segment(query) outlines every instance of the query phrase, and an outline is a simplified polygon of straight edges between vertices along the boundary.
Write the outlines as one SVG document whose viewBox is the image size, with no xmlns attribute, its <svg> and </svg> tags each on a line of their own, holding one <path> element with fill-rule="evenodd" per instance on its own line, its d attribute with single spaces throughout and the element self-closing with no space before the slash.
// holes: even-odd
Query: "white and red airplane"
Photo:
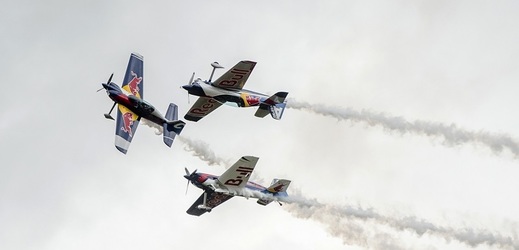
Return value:
<svg viewBox="0 0 519 250">
<path fill-rule="evenodd" d="M 259 158 L 252 156 L 243 156 L 234 164 L 220 176 L 203 173 L 199 173 L 195 170 L 191 174 L 186 167 L 186 173 L 185 178 L 194 185 L 205 191 L 193 204 L 186 212 L 191 215 L 199 216 L 207 212 L 211 212 L 212 209 L 235 196 L 240 196 L 248 198 L 254 198 L 258 199 L 257 203 L 261 205 L 266 205 L 276 200 L 281 206 L 281 201 L 285 200 L 288 196 L 286 191 L 291 181 L 283 179 L 274 179 L 269 187 L 262 186 L 253 182 L 248 181 Z"/>
<path fill-rule="evenodd" d="M 184 118 L 195 122 L 201 119 L 219 107 L 223 104 L 240 107 L 249 107 L 260 106 L 254 116 L 260 117 L 264 117 L 270 113 L 273 118 L 277 120 L 281 119 L 283 113 L 286 106 L 285 99 L 289 92 L 278 92 L 270 97 L 263 94 L 244 89 L 243 88 L 257 62 L 249 61 L 241 61 L 215 81 L 211 82 L 216 68 L 224 68 L 216 62 L 212 63 L 213 70 L 209 80 L 204 81 L 199 78 L 193 81 L 195 73 L 193 73 L 188 85 L 181 86 L 190 94 L 200 97 L 187 113 Z"/>
</svg>

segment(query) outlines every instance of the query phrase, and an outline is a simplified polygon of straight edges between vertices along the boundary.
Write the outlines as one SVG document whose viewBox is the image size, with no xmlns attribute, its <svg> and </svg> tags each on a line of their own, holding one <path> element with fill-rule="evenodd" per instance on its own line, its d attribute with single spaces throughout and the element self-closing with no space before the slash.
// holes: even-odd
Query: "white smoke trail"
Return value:
<svg viewBox="0 0 519 250">
<path fill-rule="evenodd" d="M 226 168 L 230 167 L 232 164 L 230 160 L 221 158 L 216 156 L 215 154 L 210 148 L 209 144 L 203 141 L 189 138 L 184 136 L 175 136 L 185 145 L 184 150 L 190 152 L 195 156 L 206 162 L 211 166 L 216 165 L 222 166 Z M 146 119 L 142 118 L 141 121 L 143 125 L 156 129 L 155 134 L 158 135 L 163 135 L 163 127 L 160 126 Z"/>
<path fill-rule="evenodd" d="M 411 231 L 419 236 L 428 235 L 439 237 L 447 241 L 454 240 L 464 243 L 472 247 L 487 245 L 494 248 L 498 247 L 519 250 L 519 243 L 511 237 L 507 237 L 484 230 L 478 230 L 469 228 L 459 229 L 438 226 L 424 220 L 411 216 L 400 218 L 395 218 L 379 214 L 372 208 L 362 208 L 358 206 L 346 205 L 340 206 L 320 203 L 315 199 L 309 199 L 305 197 L 296 189 L 292 188 L 289 197 L 277 197 L 275 200 L 287 203 L 284 208 L 295 217 L 315 220 L 327 226 L 329 231 L 333 236 L 341 238 L 345 244 L 353 244 L 365 247 L 373 247 L 381 249 L 401 249 L 396 239 L 382 232 L 376 231 L 377 225 L 384 225 L 399 231 Z M 229 161 L 218 157 L 205 142 L 184 137 L 180 137 L 182 142 L 186 144 L 186 150 L 190 152 L 195 156 L 211 165 L 230 166 Z M 256 196 L 252 193 L 248 197 Z"/>
<path fill-rule="evenodd" d="M 505 237 L 498 233 L 493 233 L 486 230 L 479 230 L 470 228 L 456 229 L 448 227 L 437 226 L 430 222 L 412 216 L 408 216 L 401 218 L 393 218 L 379 214 L 372 208 L 367 209 L 348 205 L 338 206 L 327 204 L 323 204 L 314 199 L 308 199 L 300 194 L 291 194 L 292 198 L 292 202 L 285 207 L 294 217 L 316 220 L 328 226 L 331 233 L 336 236 L 340 237 L 346 243 L 355 243 L 361 245 L 365 245 L 368 240 L 365 236 L 357 233 L 363 231 L 357 226 L 363 226 L 357 222 L 374 222 L 378 224 L 390 226 L 392 228 L 402 231 L 410 231 L 416 234 L 420 237 L 426 234 L 439 237 L 448 241 L 455 240 L 473 247 L 484 245 L 509 249 L 519 249 L 519 243 L 510 236 Z"/>
<path fill-rule="evenodd" d="M 292 99 L 287 102 L 287 108 L 309 111 L 321 115 L 333 117 L 342 120 L 356 122 L 363 122 L 371 126 L 380 126 L 389 131 L 403 134 L 408 133 L 428 136 L 433 137 L 443 137 L 445 145 L 452 146 L 470 143 L 483 145 L 488 147 L 496 154 L 502 152 L 505 148 L 514 154 L 515 158 L 519 158 L 519 142 L 515 140 L 508 134 L 494 134 L 484 131 L 475 132 L 465 130 L 454 124 L 449 125 L 435 122 L 417 120 L 415 121 L 408 121 L 403 118 L 364 110 L 359 111 L 349 108 L 331 107 L 320 104 L 310 104 L 306 102 L 300 102 Z"/>
<path fill-rule="evenodd" d="M 162 135 L 163 133 L 163 127 L 146 119 L 142 118 L 141 119 L 141 123 L 146 126 L 156 129 L 155 134 L 158 135 Z"/>
<path fill-rule="evenodd" d="M 184 150 L 191 152 L 195 156 L 211 165 L 211 166 L 216 165 L 222 166 L 228 168 L 233 164 L 229 160 L 218 157 L 216 155 L 210 148 L 209 144 L 206 143 L 200 140 L 197 140 L 182 136 L 177 136 L 178 139 L 185 144 Z"/>
</svg>

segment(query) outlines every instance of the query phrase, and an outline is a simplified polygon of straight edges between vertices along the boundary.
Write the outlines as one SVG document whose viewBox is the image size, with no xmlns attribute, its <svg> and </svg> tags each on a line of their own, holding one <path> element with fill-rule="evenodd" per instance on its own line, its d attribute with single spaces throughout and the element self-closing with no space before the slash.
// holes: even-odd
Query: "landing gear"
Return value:
<svg viewBox="0 0 519 250">
<path fill-rule="evenodd" d="M 111 115 L 111 113 L 113 110 L 116 104 L 115 101 L 114 103 L 109 112 L 109 113 L 104 114 L 104 116 L 107 120 L 108 119 L 114 120 L 114 119 Z"/>
<path fill-rule="evenodd" d="M 212 210 L 212 208 L 207 206 L 206 205 L 207 196 L 207 192 L 204 192 L 203 200 L 203 204 L 198 206 L 197 208 L 200 209 L 205 210 L 207 212 L 211 212 Z"/>
</svg>

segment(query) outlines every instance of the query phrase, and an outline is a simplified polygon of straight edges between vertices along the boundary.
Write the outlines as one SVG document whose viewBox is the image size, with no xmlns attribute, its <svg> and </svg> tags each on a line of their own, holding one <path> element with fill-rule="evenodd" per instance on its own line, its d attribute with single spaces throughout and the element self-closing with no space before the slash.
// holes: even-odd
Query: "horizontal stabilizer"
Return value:
<svg viewBox="0 0 519 250">
<path fill-rule="evenodd" d="M 256 111 L 255 116 L 258 117 L 262 118 L 269 114 L 269 105 L 263 103 L 262 102 L 259 106 L 258 110 Z"/>
<path fill-rule="evenodd" d="M 273 105 L 277 104 L 282 103 L 284 102 L 288 94 L 288 92 L 277 92 L 277 93 L 270 97 L 266 100 L 265 101 L 266 104 Z"/>
<path fill-rule="evenodd" d="M 258 109 L 255 114 L 256 117 L 260 117 L 262 118 L 266 116 L 266 115 L 270 113 L 273 119 L 280 120 L 284 112 L 285 106 L 286 108 L 286 103 L 284 102 L 288 94 L 288 92 L 277 92 L 276 94 L 270 97 L 262 103 L 260 105 Z"/>
</svg>

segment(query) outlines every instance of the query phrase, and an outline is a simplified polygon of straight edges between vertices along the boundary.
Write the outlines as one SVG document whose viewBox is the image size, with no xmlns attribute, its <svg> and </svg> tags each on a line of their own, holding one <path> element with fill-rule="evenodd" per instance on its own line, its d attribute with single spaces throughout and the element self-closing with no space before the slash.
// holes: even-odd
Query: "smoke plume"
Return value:
<svg viewBox="0 0 519 250">
<path fill-rule="evenodd" d="M 290 214 L 298 218 L 311 219 L 326 225 L 329 233 L 335 237 L 341 238 L 345 244 L 353 244 L 365 247 L 372 247 L 380 249 L 402 249 L 395 237 L 376 229 L 381 226 L 386 226 L 396 231 L 411 231 L 419 237 L 426 235 L 438 237 L 448 241 L 455 240 L 473 247 L 484 245 L 494 248 L 519 249 L 519 244 L 511 236 L 506 237 L 489 231 L 469 228 L 456 229 L 449 227 L 440 226 L 414 216 L 394 217 L 383 215 L 376 212 L 374 208 L 364 208 L 352 205 L 342 205 L 324 204 L 314 199 L 307 198 L 296 189 L 291 188 L 289 197 L 279 197 L 275 200 L 286 203 L 284 207 Z M 184 137 L 178 137 L 186 145 L 184 149 L 210 165 L 230 166 L 229 161 L 218 157 L 205 142 Z"/>
<path fill-rule="evenodd" d="M 176 136 L 185 145 L 184 150 L 188 152 L 191 152 L 193 156 L 197 157 L 201 160 L 212 166 L 217 165 L 222 166 L 228 168 L 233 164 L 229 160 L 218 157 L 216 155 L 210 148 L 209 144 L 206 143 L 200 140 L 197 140 L 182 136 Z"/>
<path fill-rule="evenodd" d="M 308 111 L 317 114 L 333 117 L 340 120 L 355 122 L 362 122 L 372 126 L 380 126 L 391 132 L 397 132 L 403 134 L 408 133 L 443 138 L 445 144 L 449 146 L 455 146 L 469 143 L 483 145 L 489 148 L 495 153 L 501 153 L 505 148 L 514 154 L 515 158 L 519 158 L 519 143 L 507 134 L 494 134 L 484 131 L 475 132 L 465 130 L 454 124 L 449 125 L 435 122 L 417 120 L 415 121 L 408 121 L 403 118 L 365 110 L 358 111 L 350 108 L 331 107 L 320 104 L 311 104 L 304 102 L 300 102 L 293 99 L 288 101 L 287 107 L 289 108 Z"/>
<path fill-rule="evenodd" d="M 141 119 L 141 124 L 142 124 L 149 127 L 156 129 L 155 134 L 158 135 L 162 135 L 163 133 L 163 127 L 146 119 L 142 118 Z"/>
<path fill-rule="evenodd" d="M 295 217 L 315 220 L 325 224 L 332 235 L 339 237 L 347 244 L 354 244 L 366 246 L 370 240 L 366 235 L 368 231 L 364 224 L 370 222 L 381 225 L 385 225 L 399 231 L 409 231 L 414 233 L 420 237 L 424 235 L 429 235 L 438 237 L 448 241 L 455 240 L 473 247 L 484 245 L 509 249 L 519 249 L 519 243 L 515 241 L 511 236 L 506 237 L 499 234 L 483 230 L 468 228 L 457 229 L 435 225 L 432 223 L 414 216 L 408 216 L 397 218 L 386 216 L 378 213 L 372 208 L 362 208 L 357 206 L 347 205 L 340 206 L 328 204 L 323 204 L 314 199 L 305 198 L 300 192 L 291 194 L 291 203 L 284 207 Z"/>
</svg>

